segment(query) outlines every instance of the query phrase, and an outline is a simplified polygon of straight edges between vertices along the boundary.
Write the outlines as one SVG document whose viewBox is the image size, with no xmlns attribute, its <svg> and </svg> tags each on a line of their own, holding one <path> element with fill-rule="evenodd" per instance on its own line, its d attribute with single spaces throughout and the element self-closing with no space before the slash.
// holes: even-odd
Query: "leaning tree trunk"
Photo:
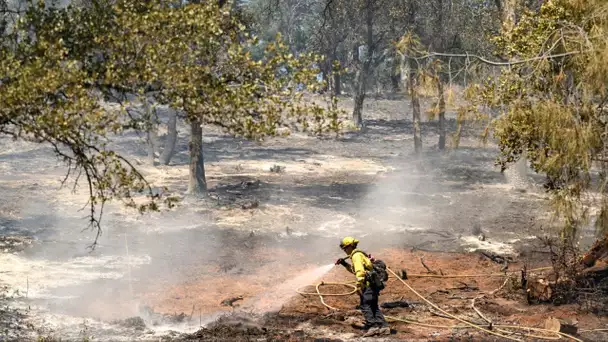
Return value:
<svg viewBox="0 0 608 342">
<path fill-rule="evenodd" d="M 173 109 L 169 109 L 169 116 L 167 137 L 163 151 L 159 158 L 160 164 L 164 165 L 168 165 L 173 155 L 174 155 L 177 138 L 177 112 Z"/>
<path fill-rule="evenodd" d="M 147 120 L 147 141 L 148 163 L 154 166 L 155 162 L 156 153 L 158 149 L 158 140 L 157 123 L 157 119 L 156 110 L 151 107 L 149 101 L 146 99 L 144 99 L 144 105 L 145 113 Z"/>
<path fill-rule="evenodd" d="M 204 162 L 202 144 L 202 131 L 201 122 L 198 120 L 191 120 L 190 124 L 191 126 L 191 134 L 189 147 L 190 153 L 190 167 L 189 174 L 190 176 L 188 189 L 187 193 L 193 195 L 205 196 L 207 193 L 207 185 L 205 175 Z"/>
<path fill-rule="evenodd" d="M 439 150 L 444 150 L 446 143 L 446 129 L 445 108 L 446 104 L 445 103 L 444 90 L 442 81 L 438 77 L 437 83 L 439 99 L 438 106 L 439 114 L 438 112 L 439 128 L 439 139 L 438 146 Z"/>
<path fill-rule="evenodd" d="M 409 77 L 409 89 L 411 100 L 413 119 L 414 134 L 414 138 L 415 150 L 416 154 L 420 154 L 422 150 L 421 129 L 420 124 L 421 120 L 420 105 L 418 94 L 417 83 L 417 76 L 415 70 L 412 68 Z"/>
</svg>

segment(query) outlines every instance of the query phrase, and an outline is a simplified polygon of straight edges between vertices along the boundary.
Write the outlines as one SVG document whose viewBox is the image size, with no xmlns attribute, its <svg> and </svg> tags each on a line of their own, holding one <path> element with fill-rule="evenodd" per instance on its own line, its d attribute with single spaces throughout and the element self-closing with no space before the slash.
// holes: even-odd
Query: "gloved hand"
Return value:
<svg viewBox="0 0 608 342">
<path fill-rule="evenodd" d="M 346 262 L 344 258 L 340 258 L 336 261 L 335 265 L 339 265 L 346 266 L 348 265 Z"/>
</svg>

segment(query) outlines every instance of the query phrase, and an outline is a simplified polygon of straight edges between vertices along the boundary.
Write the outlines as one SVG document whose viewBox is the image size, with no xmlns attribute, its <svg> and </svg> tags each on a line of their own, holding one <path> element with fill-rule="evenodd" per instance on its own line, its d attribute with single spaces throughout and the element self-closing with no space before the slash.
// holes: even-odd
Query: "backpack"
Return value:
<svg viewBox="0 0 608 342">
<path fill-rule="evenodd" d="M 385 283 L 388 279 L 388 273 L 386 269 L 386 264 L 382 260 L 373 258 L 370 254 L 360 251 L 369 258 L 372 263 L 372 269 L 367 271 L 367 275 L 366 276 L 371 286 L 378 290 L 383 290 L 385 287 Z"/>
</svg>

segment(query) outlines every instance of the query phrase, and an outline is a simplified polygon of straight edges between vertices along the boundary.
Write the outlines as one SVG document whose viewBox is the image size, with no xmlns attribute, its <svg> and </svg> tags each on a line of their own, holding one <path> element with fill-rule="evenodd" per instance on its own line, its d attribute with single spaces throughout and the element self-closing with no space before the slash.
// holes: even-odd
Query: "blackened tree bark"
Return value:
<svg viewBox="0 0 608 342">
<path fill-rule="evenodd" d="M 202 129 L 201 122 L 196 119 L 191 119 L 190 123 L 191 129 L 191 133 L 189 146 L 190 154 L 190 178 L 187 193 L 191 195 L 205 196 L 207 193 L 207 185 L 205 175 L 202 139 Z"/>
<path fill-rule="evenodd" d="M 164 165 L 168 165 L 170 161 L 174 154 L 177 138 L 177 114 L 175 110 L 169 108 L 169 119 L 167 124 L 168 128 L 167 137 L 162 154 L 160 155 L 159 160 L 160 164 Z"/>
<path fill-rule="evenodd" d="M 415 150 L 416 154 L 420 154 L 422 150 L 421 129 L 420 125 L 421 121 L 421 117 L 419 97 L 418 92 L 418 74 L 416 68 L 410 68 L 409 81 L 408 89 L 410 94 L 412 110 L 413 118 L 414 138 Z"/>
<path fill-rule="evenodd" d="M 365 74 L 365 70 L 359 70 L 356 75 L 355 91 L 354 96 L 354 107 L 352 117 L 353 122 L 357 127 L 361 127 L 363 123 L 362 114 L 363 105 L 365 98 L 366 86 L 365 88 L 366 79 Z"/>
<path fill-rule="evenodd" d="M 339 73 L 334 73 L 333 76 L 334 87 L 333 92 L 334 90 L 334 95 L 337 96 L 341 95 L 341 77 Z"/>
<path fill-rule="evenodd" d="M 401 85 L 400 83 L 401 79 L 400 68 L 400 64 L 399 55 L 395 54 L 392 61 L 391 68 L 391 91 L 395 94 L 399 93 L 401 90 Z"/>
<path fill-rule="evenodd" d="M 445 102 L 444 89 L 442 81 L 440 77 L 437 77 L 437 87 L 439 99 L 438 104 L 439 138 L 438 146 L 439 150 L 444 150 L 446 143 L 446 129 L 445 110 L 445 106 L 446 106 Z"/>
</svg>

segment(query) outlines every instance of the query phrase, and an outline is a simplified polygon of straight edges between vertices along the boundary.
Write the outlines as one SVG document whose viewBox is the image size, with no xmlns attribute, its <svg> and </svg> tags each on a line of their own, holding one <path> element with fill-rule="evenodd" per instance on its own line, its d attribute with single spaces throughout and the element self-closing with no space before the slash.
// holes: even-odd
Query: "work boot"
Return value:
<svg viewBox="0 0 608 342">
<path fill-rule="evenodd" d="M 378 327 L 371 327 L 364 335 L 363 333 L 363 337 L 368 337 L 377 336 L 379 332 L 380 328 Z"/>
<path fill-rule="evenodd" d="M 390 327 L 386 326 L 384 327 L 380 327 L 378 331 L 378 335 L 380 336 L 384 336 L 392 334 L 391 333 Z"/>
</svg>

